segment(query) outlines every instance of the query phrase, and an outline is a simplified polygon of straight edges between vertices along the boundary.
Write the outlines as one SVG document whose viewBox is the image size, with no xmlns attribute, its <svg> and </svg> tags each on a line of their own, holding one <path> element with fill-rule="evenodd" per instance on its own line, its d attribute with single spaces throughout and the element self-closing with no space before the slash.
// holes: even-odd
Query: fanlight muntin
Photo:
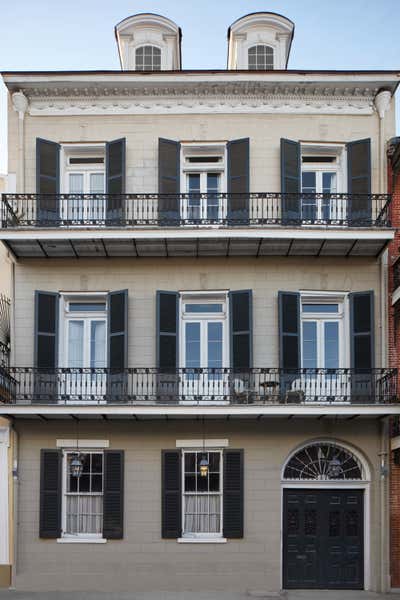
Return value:
<svg viewBox="0 0 400 600">
<path fill-rule="evenodd" d="M 365 480 L 364 471 L 361 461 L 354 453 L 340 445 L 333 442 L 315 442 L 307 445 L 295 452 L 289 459 L 284 469 L 283 479 L 287 481 L 356 481 Z"/>
</svg>

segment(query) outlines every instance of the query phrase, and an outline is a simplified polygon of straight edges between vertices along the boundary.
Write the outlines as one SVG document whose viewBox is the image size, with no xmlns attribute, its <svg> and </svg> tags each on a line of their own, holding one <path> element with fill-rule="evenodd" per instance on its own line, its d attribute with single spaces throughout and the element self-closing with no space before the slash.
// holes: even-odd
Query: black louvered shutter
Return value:
<svg viewBox="0 0 400 600">
<path fill-rule="evenodd" d="M 58 220 L 60 208 L 59 204 L 60 182 L 60 145 L 52 141 L 36 138 L 36 191 L 38 195 L 37 200 L 37 220 L 36 222 L 38 226 L 54 225 L 54 222 Z"/>
<path fill-rule="evenodd" d="M 182 536 L 182 508 L 181 485 L 181 452 L 178 450 L 162 450 L 162 538 L 176 539 Z"/>
<path fill-rule="evenodd" d="M 252 313 L 252 290 L 229 291 L 230 332 L 230 366 L 235 371 L 243 370 L 249 372 L 252 366 L 252 357 L 253 353 L 252 344 L 253 340 Z"/>
<path fill-rule="evenodd" d="M 44 449 L 41 452 L 40 481 L 40 520 L 39 534 L 41 538 L 59 538 L 61 535 L 61 512 L 62 490 L 62 450 Z"/>
<path fill-rule="evenodd" d="M 36 369 L 35 373 L 33 394 L 32 398 L 33 402 L 43 403 L 56 402 L 57 388 L 57 380 L 56 369 L 58 365 L 58 337 L 59 305 L 59 293 L 40 291 L 35 291 L 35 325 L 34 360 Z"/>
<path fill-rule="evenodd" d="M 227 204 L 228 214 L 228 220 L 231 225 L 240 225 L 247 224 L 249 219 L 249 143 L 249 138 L 245 138 L 229 141 L 227 145 L 227 182 L 228 200 Z"/>
<path fill-rule="evenodd" d="M 157 291 L 156 298 L 156 322 L 157 330 L 156 349 L 158 373 L 157 378 L 157 393 L 160 400 L 176 399 L 178 391 L 178 374 L 177 370 L 179 363 L 179 317 L 178 313 L 179 303 L 179 293 L 170 291 Z"/>
<path fill-rule="evenodd" d="M 281 138 L 280 144 L 281 152 L 281 181 L 282 203 L 282 220 L 283 224 L 299 224 L 301 221 L 301 151 L 299 142 Z"/>
<path fill-rule="evenodd" d="M 296 292 L 284 292 L 282 291 L 278 293 L 278 301 L 279 351 L 281 375 L 280 378 L 280 389 L 282 396 L 289 390 L 293 381 L 299 374 L 297 370 L 301 368 L 300 321 L 300 294 Z"/>
<path fill-rule="evenodd" d="M 107 388 L 110 401 L 116 402 L 126 400 L 127 384 L 128 348 L 128 290 L 121 290 L 108 293 L 108 363 L 109 371 L 107 381 Z"/>
<path fill-rule="evenodd" d="M 243 538 L 244 506 L 244 453 L 242 449 L 238 450 L 230 449 L 224 451 L 223 460 L 223 469 L 224 473 L 223 486 L 223 535 L 227 538 Z"/>
<path fill-rule="evenodd" d="M 372 370 L 374 367 L 374 291 L 363 291 L 349 294 L 350 306 L 350 343 L 351 373 L 351 399 L 353 403 L 370 403 L 373 401 L 374 389 L 374 379 Z"/>
<path fill-rule="evenodd" d="M 119 539 L 123 538 L 124 507 L 124 450 L 104 450 L 104 482 L 103 505 L 103 537 L 107 539 Z"/>
<path fill-rule="evenodd" d="M 371 187 L 371 139 L 364 139 L 347 143 L 348 194 L 350 194 L 348 206 L 348 217 L 350 224 L 354 225 L 367 226 L 371 225 L 372 210 Z"/>
<path fill-rule="evenodd" d="M 160 224 L 165 225 L 175 225 L 179 224 L 181 216 L 180 203 L 180 143 L 176 141 L 160 138 L 159 137 L 158 158 L 159 190 L 158 211 Z"/>
<path fill-rule="evenodd" d="M 119 223 L 123 218 L 124 199 L 125 189 L 126 153 L 126 138 L 121 138 L 106 143 L 106 192 L 107 196 L 106 209 L 106 216 L 108 224 L 113 222 Z"/>
</svg>

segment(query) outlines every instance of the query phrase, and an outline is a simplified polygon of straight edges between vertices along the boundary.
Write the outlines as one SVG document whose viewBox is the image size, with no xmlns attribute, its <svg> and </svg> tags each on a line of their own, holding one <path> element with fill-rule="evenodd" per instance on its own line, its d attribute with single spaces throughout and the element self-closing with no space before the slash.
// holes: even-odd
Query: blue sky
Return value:
<svg viewBox="0 0 400 600">
<path fill-rule="evenodd" d="M 253 11 L 273 11 L 281 13 L 295 22 L 295 34 L 288 68 L 299 69 L 400 69 L 400 0 L 394 0 L 292 0 L 271 0 L 267 2 L 247 0 L 203 0 L 199 2 L 178 0 L 141 1 L 110 0 L 14 0 L 3 7 L 0 23 L 0 70 L 119 69 L 119 64 L 113 29 L 115 24 L 126 16 L 140 12 L 157 12 L 174 20 L 183 29 L 183 68 L 226 68 L 226 34 L 228 26 L 239 17 Z M 0 89 L 0 172 L 6 171 L 5 146 L 5 92 Z"/>
</svg>

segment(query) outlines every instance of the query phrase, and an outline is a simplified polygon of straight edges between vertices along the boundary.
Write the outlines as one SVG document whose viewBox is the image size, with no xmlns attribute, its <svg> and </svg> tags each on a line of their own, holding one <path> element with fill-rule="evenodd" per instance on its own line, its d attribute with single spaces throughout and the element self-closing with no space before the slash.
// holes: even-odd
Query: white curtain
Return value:
<svg viewBox="0 0 400 600">
<path fill-rule="evenodd" d="M 101 220 L 105 218 L 105 197 L 96 197 L 92 198 L 88 201 L 88 218 L 95 220 Z M 90 173 L 90 194 L 104 194 L 104 173 L 100 172 L 98 173 Z"/>
<path fill-rule="evenodd" d="M 68 345 L 68 367 L 78 368 L 83 367 L 83 344 L 84 328 L 84 324 L 83 320 L 69 320 Z"/>
<path fill-rule="evenodd" d="M 184 533 L 220 533 L 221 527 L 221 498 L 219 494 L 185 494 L 185 514 Z"/>
<path fill-rule="evenodd" d="M 71 220 L 77 219 L 75 220 L 83 219 L 83 198 L 69 198 L 67 201 L 68 210 L 67 211 L 67 218 Z M 69 173 L 69 194 L 82 194 L 84 191 L 84 178 L 83 174 L 79 173 Z"/>
<path fill-rule="evenodd" d="M 90 350 L 91 358 L 91 362 L 90 366 L 93 367 L 102 368 L 106 366 L 106 324 L 104 320 L 100 321 L 91 321 L 91 346 Z"/>
<path fill-rule="evenodd" d="M 103 507 L 103 495 L 81 495 L 67 495 L 66 502 L 66 533 L 71 534 L 102 534 Z"/>
</svg>

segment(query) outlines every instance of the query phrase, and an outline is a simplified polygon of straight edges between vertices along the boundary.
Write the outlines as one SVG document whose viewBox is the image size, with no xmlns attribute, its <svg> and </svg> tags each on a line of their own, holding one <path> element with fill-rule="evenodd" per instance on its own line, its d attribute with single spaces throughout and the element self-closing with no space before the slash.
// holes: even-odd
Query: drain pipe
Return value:
<svg viewBox="0 0 400 600">
<path fill-rule="evenodd" d="M 18 113 L 18 154 L 17 177 L 17 193 L 25 193 L 25 129 L 24 124 L 25 114 L 29 105 L 28 99 L 23 92 L 20 91 L 13 93 L 11 98 L 14 110 Z"/>
<path fill-rule="evenodd" d="M 379 483 L 380 503 L 380 591 L 385 593 L 390 589 L 389 546 L 389 524 L 388 471 L 389 421 L 387 417 L 381 420 L 380 437 L 380 479 Z M 387 193 L 387 171 L 385 149 L 385 115 L 390 105 L 392 98 L 391 91 L 382 89 L 375 97 L 374 103 L 379 119 L 379 193 Z M 388 330 L 387 315 L 388 265 L 388 252 L 387 250 L 380 256 L 380 312 L 381 368 L 387 367 L 387 348 Z"/>
</svg>

